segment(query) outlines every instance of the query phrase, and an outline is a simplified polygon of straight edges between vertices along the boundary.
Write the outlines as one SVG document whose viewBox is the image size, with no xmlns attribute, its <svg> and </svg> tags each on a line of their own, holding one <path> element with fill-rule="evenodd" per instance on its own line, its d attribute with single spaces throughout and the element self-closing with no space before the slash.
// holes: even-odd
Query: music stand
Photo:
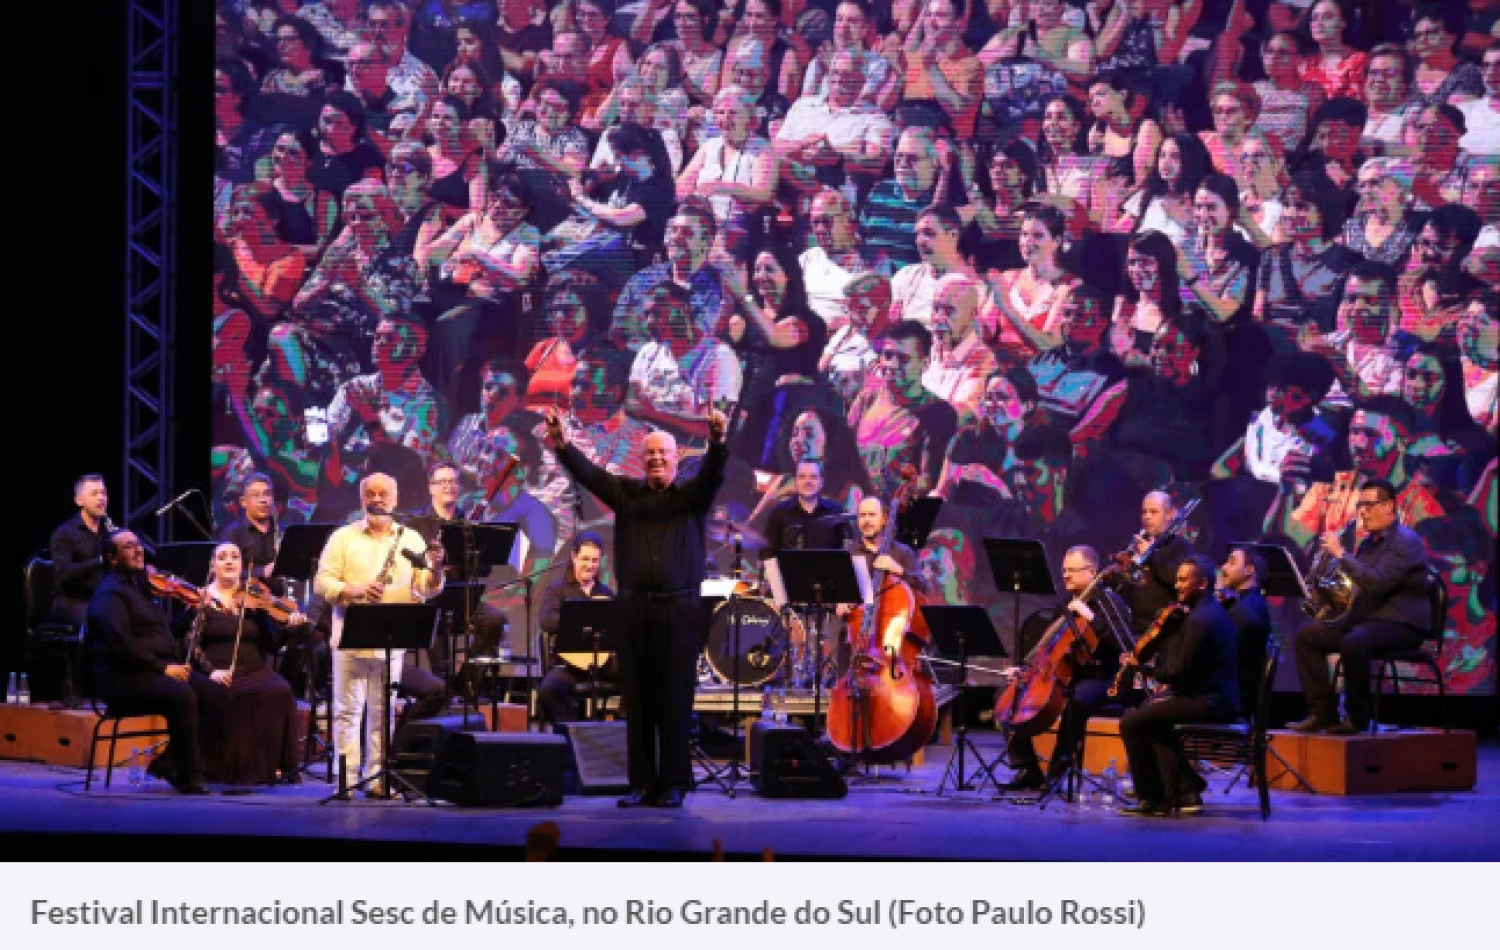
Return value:
<svg viewBox="0 0 1500 950">
<path fill-rule="evenodd" d="M 465 582 L 480 582 L 481 598 L 483 593 L 483 579 L 493 567 L 508 563 L 519 529 L 516 523 L 478 523 L 467 521 L 459 521 L 443 524 L 439 531 L 439 540 L 444 549 L 446 563 L 454 567 L 457 580 Z M 463 627 L 469 646 L 466 650 L 466 660 L 475 641 L 477 609 L 480 597 L 464 604 Z M 456 650 L 450 653 L 450 662 L 456 663 Z M 528 629 L 529 625 L 530 596 L 528 588 Z M 479 701 L 476 687 L 475 703 L 476 709 Z M 492 682 L 492 689 L 499 684 Z"/>
<path fill-rule="evenodd" d="M 929 495 L 912 501 L 906 508 L 897 514 L 896 539 L 916 551 L 923 549 L 944 503 L 942 498 Z"/>
<path fill-rule="evenodd" d="M 1022 594 L 1056 597 L 1058 592 L 1049 567 L 1045 547 L 1041 541 L 1033 539 L 1001 538 L 984 538 L 983 542 L 996 590 L 1012 592 L 1015 654 L 1022 666 L 1027 665 L 1029 658 L 1023 642 L 1020 612 Z M 1007 765 L 1013 768 L 1007 743 L 1003 757 Z M 1019 700 L 1020 690 L 1014 690 L 1013 703 Z"/>
<path fill-rule="evenodd" d="M 445 636 L 448 643 L 448 682 L 452 684 L 456 671 L 456 638 L 453 621 L 455 614 L 461 614 L 465 619 L 466 627 L 472 624 L 471 618 L 485 589 L 483 582 L 455 581 L 446 581 L 440 593 L 426 601 L 440 610 L 444 623 Z M 469 728 L 469 712 L 468 691 L 465 691 L 463 706 L 463 727 Z M 477 714 L 477 696 L 474 709 Z"/>
<path fill-rule="evenodd" d="M 956 656 L 960 674 L 959 689 L 955 700 L 954 715 L 958 721 L 956 754 L 951 758 L 935 794 L 942 794 L 951 774 L 954 778 L 954 789 L 960 791 L 983 789 L 983 779 L 976 786 L 971 779 L 981 773 L 1000 791 L 1000 786 L 993 769 L 969 737 L 966 716 L 966 696 L 968 688 L 968 656 L 971 648 L 983 656 L 1005 657 L 1009 655 L 1000 640 L 987 611 L 981 607 L 969 605 L 942 606 L 934 605 L 920 608 L 940 652 Z M 971 776 L 966 772 L 965 759 L 966 749 L 971 752 L 979 767 Z M 933 662 L 954 662 L 940 658 L 931 658 Z"/>
<path fill-rule="evenodd" d="M 604 707 L 599 700 L 599 671 L 610 657 L 601 660 L 601 654 L 619 655 L 622 632 L 617 601 L 611 598 L 588 599 L 576 598 L 562 601 L 557 631 L 554 637 L 553 652 L 559 655 L 566 653 L 589 653 L 592 658 L 589 668 L 590 691 L 595 700 L 593 713 L 595 720 L 602 719 Z"/>
<path fill-rule="evenodd" d="M 192 541 L 161 544 L 157 547 L 153 558 L 156 567 L 196 584 L 205 583 L 211 567 L 214 551 L 220 542 L 212 541 Z"/>
<path fill-rule="evenodd" d="M 438 607 L 432 604 L 353 604 L 346 608 L 339 650 L 378 650 L 384 652 L 383 686 L 385 698 L 382 728 L 385 737 L 379 770 L 348 789 L 344 788 L 345 774 L 340 762 L 337 792 L 321 800 L 320 804 L 336 799 L 347 800 L 351 791 L 381 780 L 384 784 L 383 798 L 393 798 L 396 784 L 401 785 L 403 800 L 409 801 L 413 795 L 431 807 L 437 804 L 421 790 L 390 768 L 390 755 L 392 743 L 392 707 L 394 700 L 391 672 L 392 650 L 429 649 L 437 627 Z"/>
<path fill-rule="evenodd" d="M 784 549 L 776 552 L 777 565 L 789 602 L 813 604 L 819 622 L 815 624 L 814 649 L 817 660 L 814 682 L 813 732 L 815 736 L 822 736 L 822 710 L 821 695 L 823 650 L 821 621 L 825 604 L 869 604 L 874 596 L 868 570 L 862 575 L 856 571 L 853 555 L 846 549 Z M 860 704 L 855 703 L 857 721 Z M 851 677 L 855 665 L 850 662 Z"/>
</svg>

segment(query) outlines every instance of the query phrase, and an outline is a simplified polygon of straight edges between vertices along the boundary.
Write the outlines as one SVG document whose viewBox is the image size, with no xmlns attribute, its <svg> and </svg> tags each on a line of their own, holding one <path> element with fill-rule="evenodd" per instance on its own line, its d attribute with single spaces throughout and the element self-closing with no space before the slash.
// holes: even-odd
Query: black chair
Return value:
<svg viewBox="0 0 1500 950">
<path fill-rule="evenodd" d="M 1263 821 L 1268 820 L 1270 814 L 1269 779 L 1265 765 L 1268 748 L 1266 725 L 1272 688 L 1280 659 L 1280 645 L 1274 636 L 1268 638 L 1265 661 L 1254 708 L 1248 711 L 1248 721 L 1224 724 L 1185 723 L 1177 725 L 1173 730 L 1180 743 L 1180 753 L 1187 761 L 1206 760 L 1221 764 L 1239 765 L 1248 770 L 1259 797 L 1260 811 Z M 1234 786 L 1232 781 L 1225 788 L 1225 794 Z M 1174 800 L 1178 789 L 1172 788 Z"/>
<path fill-rule="evenodd" d="M 134 717 L 139 714 L 123 714 L 115 712 L 97 698 L 100 690 L 96 688 L 94 672 L 97 668 L 96 664 L 105 659 L 103 646 L 85 629 L 83 636 L 83 661 L 79 666 L 85 695 L 89 696 L 92 709 L 98 717 L 93 730 L 88 758 L 85 792 L 90 791 L 95 768 L 98 747 L 101 741 L 101 731 L 106 722 L 112 723 L 106 767 L 105 789 L 111 786 L 113 769 L 117 761 L 117 745 L 119 740 L 147 737 L 164 740 L 170 736 L 166 727 L 120 731 L 123 720 Z"/>
<path fill-rule="evenodd" d="M 69 622 L 55 619 L 52 615 L 52 604 L 57 592 L 52 562 L 45 552 L 37 552 L 26 562 L 24 578 L 26 625 L 26 638 L 22 668 L 28 672 L 46 668 L 61 656 L 63 672 L 59 698 L 71 708 L 78 706 L 74 661 L 75 655 L 81 643 L 81 632 L 77 626 Z M 34 700 L 51 699 L 55 680 L 45 684 L 33 673 L 31 687 Z"/>
<path fill-rule="evenodd" d="M 1376 729 L 1384 686 L 1388 680 L 1391 684 L 1395 698 L 1400 699 L 1400 686 L 1403 682 L 1437 686 L 1439 698 L 1440 722 L 1445 732 L 1449 727 L 1446 709 L 1446 690 L 1440 659 L 1449 605 L 1449 594 L 1445 580 L 1435 568 L 1428 564 L 1425 576 L 1425 591 L 1430 609 L 1428 635 L 1423 645 L 1414 649 L 1392 651 L 1373 658 L 1380 665 L 1372 687 L 1372 701 L 1371 732 Z M 1400 664 L 1405 664 L 1409 671 L 1403 672 Z M 1401 723 L 1399 717 L 1396 724 L 1399 729 Z"/>
</svg>

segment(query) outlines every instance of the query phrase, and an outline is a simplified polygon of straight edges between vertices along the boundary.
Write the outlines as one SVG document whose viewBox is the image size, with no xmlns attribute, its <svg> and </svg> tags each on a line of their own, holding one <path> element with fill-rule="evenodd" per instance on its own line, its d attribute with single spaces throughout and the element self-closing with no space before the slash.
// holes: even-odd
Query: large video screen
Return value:
<svg viewBox="0 0 1500 950">
<path fill-rule="evenodd" d="M 580 531 L 610 536 L 611 515 L 569 478 L 544 441 L 543 412 L 562 411 L 578 446 L 609 472 L 641 478 L 646 433 L 673 432 L 688 477 L 704 457 L 710 407 L 729 412 L 731 463 L 709 526 L 710 573 L 732 573 L 737 540 L 752 578 L 763 547 L 819 540 L 768 536 L 773 508 L 798 494 L 798 461 L 821 461 L 822 495 L 852 517 L 862 497 L 903 495 L 902 536 L 914 542 L 937 602 L 986 606 L 1005 639 L 1048 598 L 1015 596 L 988 563 L 984 538 L 1041 539 L 1055 577 L 1068 547 L 1087 543 L 1107 557 L 1132 543 L 1148 491 L 1198 503 L 1185 535 L 1218 565 L 1236 541 L 1282 545 L 1307 570 L 1327 530 L 1355 546 L 1357 485 L 1378 477 L 1396 485 L 1400 518 L 1422 536 L 1451 593 L 1440 658 L 1449 694 L 1491 694 L 1495 686 L 1497 215 L 1497 54 L 1464 49 L 1451 98 L 1411 88 L 1390 108 L 1390 56 L 1361 56 L 1369 77 L 1323 73 L 1322 59 L 1258 21 L 1234 56 L 1217 56 L 1212 24 L 1098 53 L 1092 6 L 1037 3 L 1034 23 L 992 22 L 994 5 L 904 4 L 688 0 L 617 7 L 607 0 L 431 3 L 219 3 L 215 89 L 214 480 L 222 522 L 239 516 L 238 497 L 252 472 L 274 480 L 280 526 L 358 518 L 360 478 L 378 470 L 396 478 L 402 510 L 420 512 L 443 487 L 432 466 L 451 462 L 464 517 L 520 524 L 525 556 L 490 573 L 488 601 L 508 614 L 514 651 L 527 654 L 525 586 L 504 582 L 557 564 L 529 588 L 537 599 Z M 1305 619 L 1291 602 L 1277 607 L 1277 634 L 1288 638 Z M 494 477 L 512 455 L 520 461 L 503 486 Z M 1028 36 L 1075 36 L 1059 50 Z"/>
</svg>

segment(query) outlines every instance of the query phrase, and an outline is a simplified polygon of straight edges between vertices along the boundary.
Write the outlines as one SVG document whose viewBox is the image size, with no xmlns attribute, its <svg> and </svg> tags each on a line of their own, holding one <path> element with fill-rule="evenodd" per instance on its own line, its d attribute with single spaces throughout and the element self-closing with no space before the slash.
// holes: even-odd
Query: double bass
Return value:
<svg viewBox="0 0 1500 950">
<path fill-rule="evenodd" d="M 826 726 L 830 743 L 839 751 L 861 756 L 871 764 L 891 764 L 911 757 L 927 743 L 937 727 L 937 710 L 931 673 L 920 664 L 920 651 L 931 636 L 919 609 L 924 599 L 900 578 L 876 570 L 873 576 L 874 603 L 857 607 L 848 616 L 848 629 L 855 632 L 848 671 L 831 690 Z M 897 489 L 887 506 L 888 517 L 872 562 L 891 550 L 900 502 L 909 491 L 914 472 L 903 471 L 904 484 Z"/>
</svg>

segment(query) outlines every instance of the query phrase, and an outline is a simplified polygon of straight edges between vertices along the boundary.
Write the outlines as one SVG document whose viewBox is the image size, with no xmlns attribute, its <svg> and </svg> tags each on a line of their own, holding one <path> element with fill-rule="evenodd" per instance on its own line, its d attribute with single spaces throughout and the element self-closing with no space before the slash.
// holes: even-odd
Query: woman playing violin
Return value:
<svg viewBox="0 0 1500 950">
<path fill-rule="evenodd" d="M 240 549 L 228 541 L 215 547 L 210 584 L 201 590 L 202 620 L 194 624 L 199 634 L 189 662 L 228 692 L 230 702 L 221 733 L 205 742 L 205 766 L 209 781 L 233 784 L 268 784 L 296 776 L 296 700 L 290 686 L 268 663 L 280 626 L 270 614 L 284 615 L 286 627 L 305 625 L 308 619 L 290 603 L 272 600 L 262 586 L 260 597 L 248 596 L 241 587 L 244 571 Z"/>
</svg>

